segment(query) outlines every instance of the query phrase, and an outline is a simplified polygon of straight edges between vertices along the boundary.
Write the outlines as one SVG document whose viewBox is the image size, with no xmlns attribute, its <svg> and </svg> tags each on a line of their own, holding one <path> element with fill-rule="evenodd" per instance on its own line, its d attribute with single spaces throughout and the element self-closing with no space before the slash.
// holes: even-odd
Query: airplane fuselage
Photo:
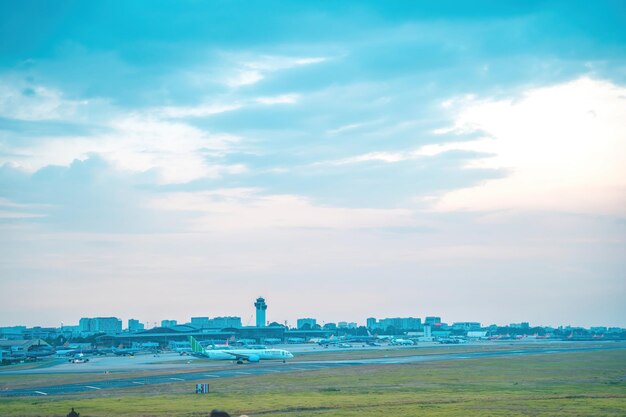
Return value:
<svg viewBox="0 0 626 417">
<path fill-rule="evenodd" d="M 284 360 L 294 357 L 291 353 L 285 350 L 277 349 L 229 349 L 227 350 L 204 350 L 200 355 L 200 356 L 216 360 L 236 360 L 243 357 L 252 358 L 251 362 L 258 360 Z"/>
</svg>

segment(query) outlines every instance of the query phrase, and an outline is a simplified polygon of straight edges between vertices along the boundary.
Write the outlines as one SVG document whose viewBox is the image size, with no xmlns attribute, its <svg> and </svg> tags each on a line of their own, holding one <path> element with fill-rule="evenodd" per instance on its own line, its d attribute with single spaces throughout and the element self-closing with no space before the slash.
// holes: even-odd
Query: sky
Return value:
<svg viewBox="0 0 626 417">
<path fill-rule="evenodd" d="M 267 320 L 294 325 L 299 317 L 315 317 L 320 322 L 352 321 L 363 324 L 366 318 L 441 316 L 444 322 L 478 321 L 486 325 L 528 321 L 533 325 L 626 326 L 626 3 L 619 1 L 447 1 L 443 2 L 329 1 L 0 1 L 0 325 L 54 326 L 77 324 L 80 317 L 109 316 L 139 319 L 150 327 L 166 318 L 186 322 L 193 316 L 241 316 L 244 325 L 254 324 L 254 299 L 262 295 L 268 302 Z"/>
</svg>

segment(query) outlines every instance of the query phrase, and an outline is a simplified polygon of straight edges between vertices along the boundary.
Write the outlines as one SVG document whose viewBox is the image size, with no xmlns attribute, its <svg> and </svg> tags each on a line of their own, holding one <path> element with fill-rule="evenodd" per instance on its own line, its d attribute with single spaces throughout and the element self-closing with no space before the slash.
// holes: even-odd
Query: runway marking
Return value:
<svg viewBox="0 0 626 417">
<path fill-rule="evenodd" d="M 219 378 L 219 375 L 218 375 L 207 374 L 203 376 L 207 377 L 214 378 Z"/>
<path fill-rule="evenodd" d="M 102 389 L 94 386 L 86 386 L 84 387 L 96 390 L 99 390 Z"/>
<path fill-rule="evenodd" d="M 279 370 L 271 370 L 269 369 L 265 371 L 275 373 L 279 372 L 283 372 Z"/>
<path fill-rule="evenodd" d="M 47 393 L 40 391 L 33 391 L 36 393 L 42 395 L 48 395 Z"/>
<path fill-rule="evenodd" d="M 180 378 L 176 378 L 172 377 L 167 379 L 181 381 L 185 381 L 185 379 Z"/>
<path fill-rule="evenodd" d="M 233 374 L 244 375 L 251 375 L 251 373 L 249 372 L 236 372 Z"/>
<path fill-rule="evenodd" d="M 133 384 L 143 385 L 146 383 L 136 381 L 132 381 Z"/>
</svg>

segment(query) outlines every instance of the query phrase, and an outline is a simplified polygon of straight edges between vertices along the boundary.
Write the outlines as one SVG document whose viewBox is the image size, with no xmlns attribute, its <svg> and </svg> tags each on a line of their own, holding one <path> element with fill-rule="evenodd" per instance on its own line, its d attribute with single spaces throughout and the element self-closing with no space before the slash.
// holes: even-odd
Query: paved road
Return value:
<svg viewBox="0 0 626 417">
<path fill-rule="evenodd" d="M 597 346 L 558 347 L 546 347 L 517 350 L 477 352 L 408 356 L 353 360 L 317 361 L 278 363 L 267 363 L 251 366 L 238 366 L 228 370 L 221 369 L 211 370 L 210 368 L 200 372 L 174 374 L 136 378 L 128 378 L 103 381 L 85 382 L 77 384 L 68 384 L 0 391 L 0 396 L 43 396 L 94 391 L 106 389 L 117 389 L 134 387 L 146 385 L 195 381 L 209 383 L 213 380 L 224 378 L 264 375 L 291 372 L 301 372 L 333 368 L 373 365 L 394 365 L 412 363 L 502 357 L 508 357 L 569 352 L 599 351 L 603 350 L 626 349 L 623 345 L 613 346 L 609 345 Z"/>
</svg>

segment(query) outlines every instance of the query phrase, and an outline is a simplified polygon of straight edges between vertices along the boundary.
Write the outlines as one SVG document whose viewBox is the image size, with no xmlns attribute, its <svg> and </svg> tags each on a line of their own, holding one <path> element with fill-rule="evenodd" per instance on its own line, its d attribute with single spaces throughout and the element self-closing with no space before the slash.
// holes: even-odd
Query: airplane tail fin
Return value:
<svg viewBox="0 0 626 417">
<path fill-rule="evenodd" d="M 191 348 L 193 353 L 203 353 L 204 351 L 204 349 L 200 344 L 193 336 L 189 336 L 189 340 L 191 345 Z"/>
</svg>

